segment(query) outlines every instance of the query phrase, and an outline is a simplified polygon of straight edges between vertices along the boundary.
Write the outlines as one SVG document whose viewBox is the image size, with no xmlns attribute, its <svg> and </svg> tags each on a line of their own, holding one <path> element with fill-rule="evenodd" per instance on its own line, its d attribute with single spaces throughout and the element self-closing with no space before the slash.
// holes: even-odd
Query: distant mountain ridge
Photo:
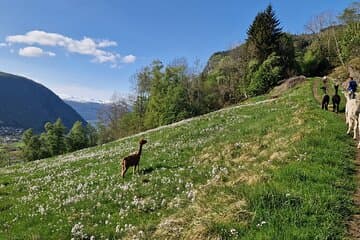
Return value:
<svg viewBox="0 0 360 240">
<path fill-rule="evenodd" d="M 0 72 L 0 126 L 6 126 L 26 129 L 28 128 L 32 128 L 37 132 L 43 131 L 43 127 L 46 122 L 53 122 L 60 117 L 67 129 L 70 129 L 75 121 L 81 121 L 85 123 L 85 120 L 72 108 L 62 100 L 54 93 L 46 87 L 27 78 L 7 73 Z"/>
<path fill-rule="evenodd" d="M 63 99 L 64 102 L 69 105 L 74 109 L 88 122 L 93 124 L 97 122 L 98 116 L 99 111 L 105 108 L 106 108 L 107 104 L 98 102 L 87 101 L 68 99 Z"/>
</svg>

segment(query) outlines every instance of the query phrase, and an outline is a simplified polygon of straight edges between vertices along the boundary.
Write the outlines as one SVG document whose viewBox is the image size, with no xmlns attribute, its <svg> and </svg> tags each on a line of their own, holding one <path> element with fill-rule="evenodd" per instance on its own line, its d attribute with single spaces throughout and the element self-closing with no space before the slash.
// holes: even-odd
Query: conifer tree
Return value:
<svg viewBox="0 0 360 240">
<path fill-rule="evenodd" d="M 271 5 L 269 5 L 265 11 L 258 13 L 253 22 L 250 26 L 247 32 L 248 36 L 248 41 L 253 45 L 254 49 L 254 54 L 256 58 L 260 63 L 264 61 L 268 56 L 274 52 L 278 55 L 279 49 L 279 45 L 282 34 L 282 29 L 279 21 L 276 17 Z"/>
</svg>

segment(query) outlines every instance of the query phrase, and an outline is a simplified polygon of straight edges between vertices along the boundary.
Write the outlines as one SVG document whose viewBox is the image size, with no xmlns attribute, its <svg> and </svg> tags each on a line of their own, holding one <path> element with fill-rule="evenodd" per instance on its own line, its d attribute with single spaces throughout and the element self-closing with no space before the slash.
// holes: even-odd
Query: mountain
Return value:
<svg viewBox="0 0 360 240">
<path fill-rule="evenodd" d="M 46 122 L 54 122 L 57 118 L 61 118 L 62 121 L 67 128 L 70 129 L 75 121 L 81 121 L 85 123 L 85 121 L 75 110 L 65 103 L 54 93 L 46 87 L 27 78 L 11 74 L 0 72 L 0 122 L 0 126 L 6 126 L 26 129 L 28 128 L 32 128 L 37 132 L 43 131 L 43 127 Z"/>
<path fill-rule="evenodd" d="M 100 110 L 107 106 L 106 105 L 105 103 L 95 102 L 89 102 L 76 100 L 64 99 L 62 100 L 69 105 L 79 113 L 86 121 L 90 123 L 94 123 L 97 121 L 99 109 Z"/>
</svg>

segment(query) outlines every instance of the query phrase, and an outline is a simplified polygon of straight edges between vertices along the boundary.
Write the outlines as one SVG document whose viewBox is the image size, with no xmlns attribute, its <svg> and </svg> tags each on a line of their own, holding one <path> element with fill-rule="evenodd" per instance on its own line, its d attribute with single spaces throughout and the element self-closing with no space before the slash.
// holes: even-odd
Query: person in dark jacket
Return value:
<svg viewBox="0 0 360 240">
<path fill-rule="evenodd" d="M 354 99 L 355 98 L 355 94 L 357 90 L 357 82 L 352 78 L 354 77 L 350 77 L 350 80 L 348 84 L 348 88 L 350 99 Z"/>
</svg>

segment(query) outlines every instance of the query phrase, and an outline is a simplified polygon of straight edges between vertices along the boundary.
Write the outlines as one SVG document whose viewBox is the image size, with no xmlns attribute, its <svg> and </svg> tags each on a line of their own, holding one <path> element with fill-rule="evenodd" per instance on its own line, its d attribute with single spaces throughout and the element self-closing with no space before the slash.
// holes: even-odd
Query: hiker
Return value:
<svg viewBox="0 0 360 240">
<path fill-rule="evenodd" d="M 349 81 L 347 90 L 349 91 L 349 95 L 350 99 L 354 99 L 355 98 L 355 94 L 357 89 L 357 82 L 352 78 L 354 77 L 349 77 L 350 79 L 350 81 Z"/>
</svg>

